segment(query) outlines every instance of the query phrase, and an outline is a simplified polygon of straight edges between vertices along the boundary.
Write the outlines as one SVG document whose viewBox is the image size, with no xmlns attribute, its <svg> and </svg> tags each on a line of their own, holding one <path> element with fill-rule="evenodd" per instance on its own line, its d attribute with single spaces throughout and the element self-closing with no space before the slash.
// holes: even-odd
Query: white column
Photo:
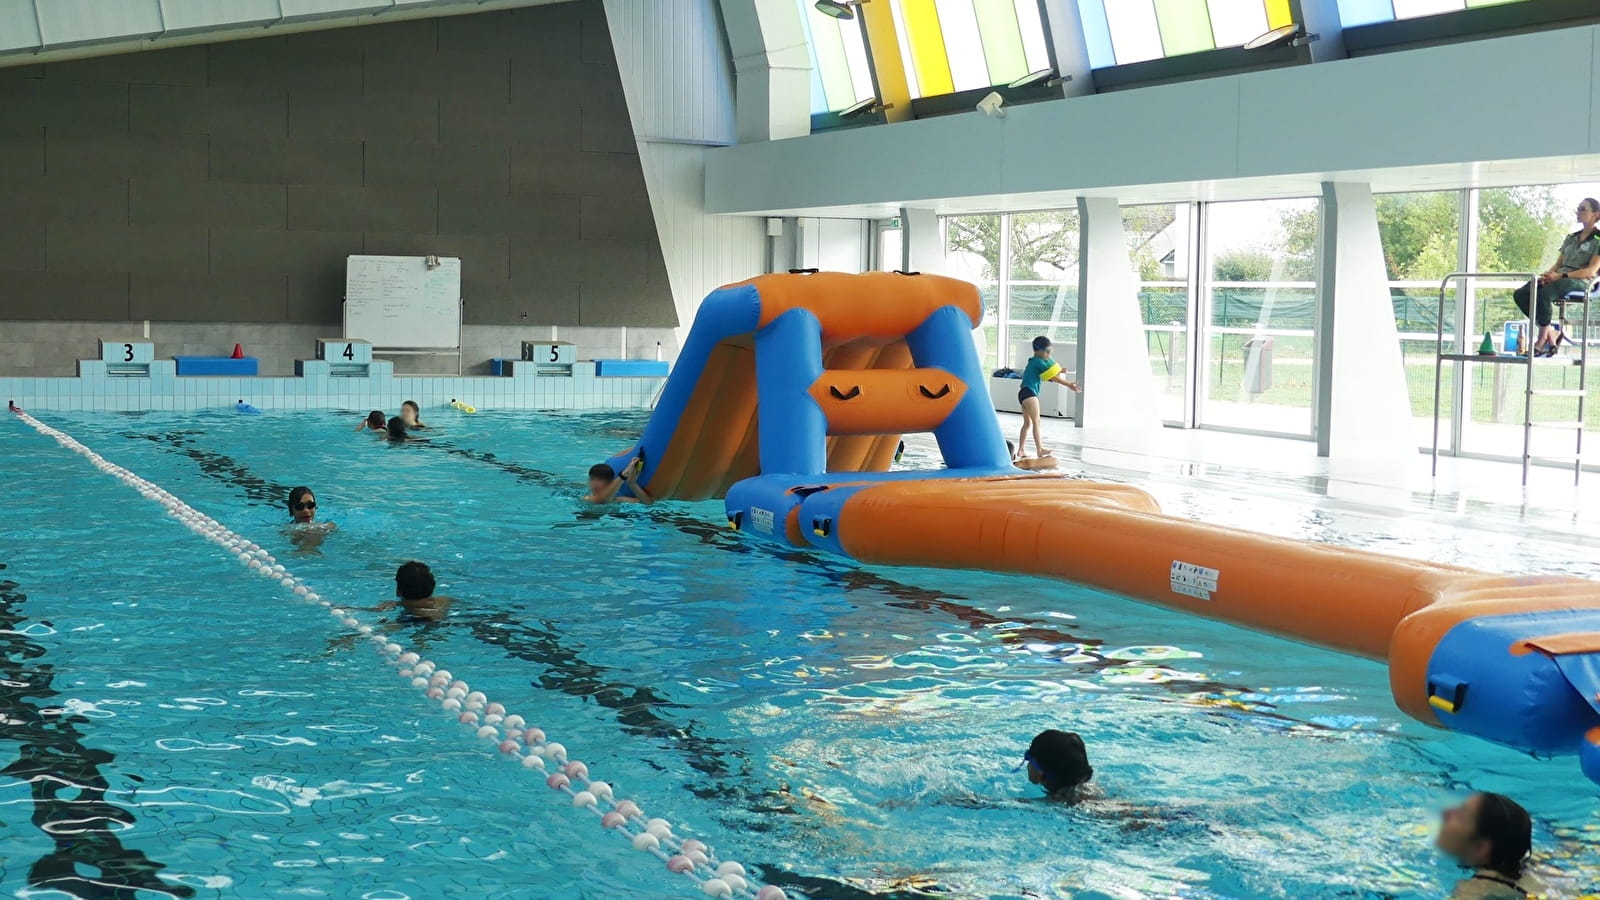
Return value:
<svg viewBox="0 0 1600 900">
<path fill-rule="evenodd" d="M 944 274 L 945 251 L 943 237 L 937 214 L 931 209 L 905 207 L 900 210 L 902 233 L 902 259 L 898 267 L 904 271 L 913 271 L 931 274 Z"/>
<path fill-rule="evenodd" d="M 1391 463 L 1404 469 L 1418 452 L 1404 368 L 1389 290 L 1373 195 L 1369 185 L 1356 183 L 1323 183 L 1318 312 L 1318 375 L 1316 383 L 1317 441 L 1319 454 L 1335 460 L 1367 460 Z"/>
<path fill-rule="evenodd" d="M 719 0 L 737 80 L 736 117 L 739 142 L 768 141 L 810 134 L 811 63 L 799 10 L 793 0 Z M 665 8 L 685 0 L 651 0 Z"/>
<path fill-rule="evenodd" d="M 1156 385 L 1149 359 L 1138 302 L 1136 276 L 1124 233 L 1120 206 L 1115 198 L 1079 198 L 1079 323 L 1076 373 L 1084 391 L 1079 401 L 1078 427 L 1150 430 L 1161 428 Z"/>
<path fill-rule="evenodd" d="M 1066 80 L 1062 88 L 1067 97 L 1083 96 L 1095 93 L 1093 74 L 1083 33 L 1082 19 L 1077 0 L 1043 0 L 1044 21 L 1048 30 L 1058 74 Z"/>
</svg>

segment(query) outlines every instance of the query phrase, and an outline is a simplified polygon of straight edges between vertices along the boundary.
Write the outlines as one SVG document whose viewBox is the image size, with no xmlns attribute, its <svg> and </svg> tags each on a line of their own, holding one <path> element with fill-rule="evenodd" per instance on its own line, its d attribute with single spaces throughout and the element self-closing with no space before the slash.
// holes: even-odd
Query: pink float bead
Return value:
<svg viewBox="0 0 1600 900">
<path fill-rule="evenodd" d="M 572 778 L 586 778 L 588 774 L 588 768 L 582 761 L 570 761 L 563 767 L 563 771 Z"/>
<path fill-rule="evenodd" d="M 500 753 L 508 755 L 516 753 L 519 748 L 517 742 L 508 739 L 500 742 L 498 749 Z"/>
<path fill-rule="evenodd" d="M 525 731 L 524 736 L 526 742 L 530 745 L 543 742 L 546 736 L 542 730 L 537 728 L 530 728 Z"/>
<path fill-rule="evenodd" d="M 570 786 L 570 781 L 566 775 L 559 773 L 553 773 L 547 779 L 546 783 L 549 788 L 556 790 L 561 790 Z"/>
<path fill-rule="evenodd" d="M 635 802 L 628 800 L 624 800 L 617 803 L 615 808 L 618 813 L 626 817 L 631 817 L 641 815 L 641 811 Z"/>
<path fill-rule="evenodd" d="M 694 870 L 694 864 L 688 857 L 681 855 L 673 855 L 667 862 L 667 867 L 671 872 L 678 873 L 685 873 Z"/>
<path fill-rule="evenodd" d="M 442 693 L 449 680 L 448 677 L 438 672 L 434 672 L 430 678 L 430 684 L 440 688 Z"/>
<path fill-rule="evenodd" d="M 691 839 L 684 840 L 681 846 L 681 850 L 684 854 L 697 853 L 704 854 L 707 850 L 706 844 L 696 839 Z"/>
<path fill-rule="evenodd" d="M 504 716 L 506 712 L 504 705 L 498 702 L 489 702 L 486 707 L 486 712 L 489 714 Z"/>
<path fill-rule="evenodd" d="M 462 724 L 474 724 L 478 722 L 478 717 L 476 713 L 471 711 L 462 711 L 458 717 L 458 721 Z"/>
<path fill-rule="evenodd" d="M 304 597 L 309 593 L 309 589 L 302 585 L 294 587 L 294 593 L 299 596 Z"/>
<path fill-rule="evenodd" d="M 616 811 L 611 811 L 604 814 L 600 823 L 606 828 L 613 829 L 621 827 L 626 821 L 625 817 Z"/>
<path fill-rule="evenodd" d="M 470 686 L 464 680 L 456 679 L 451 682 L 450 687 L 453 688 L 460 688 L 464 695 L 471 691 Z"/>
<path fill-rule="evenodd" d="M 764 885 L 756 894 L 758 900 L 787 900 L 787 894 L 780 888 L 774 885 Z"/>
<path fill-rule="evenodd" d="M 443 698 L 443 693 L 441 689 L 435 686 L 428 689 L 425 696 L 429 699 L 439 699 Z"/>
</svg>

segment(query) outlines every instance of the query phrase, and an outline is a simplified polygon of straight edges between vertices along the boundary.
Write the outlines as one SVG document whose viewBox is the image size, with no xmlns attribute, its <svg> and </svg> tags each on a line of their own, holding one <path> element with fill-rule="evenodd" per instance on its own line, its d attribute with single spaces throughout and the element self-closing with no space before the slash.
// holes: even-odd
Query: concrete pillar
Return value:
<svg viewBox="0 0 1600 900">
<path fill-rule="evenodd" d="M 1137 280 L 1124 232 L 1120 207 L 1115 198 L 1079 198 L 1079 298 L 1077 376 L 1083 388 L 1076 424 L 1080 427 L 1147 430 L 1161 428 L 1157 388 L 1150 364 L 1137 297 Z"/>
<path fill-rule="evenodd" d="M 736 127 L 740 143 L 774 140 L 810 134 L 811 63 L 799 11 L 793 0 L 719 0 L 736 76 Z"/>
<path fill-rule="evenodd" d="M 1044 20 L 1059 75 L 1066 79 L 1062 87 L 1066 97 L 1082 96 L 1095 93 L 1095 86 L 1082 24 L 1082 19 L 1078 0 L 1044 0 L 1043 6 Z"/>
<path fill-rule="evenodd" d="M 1354 183 L 1323 183 L 1318 310 L 1318 357 L 1316 387 L 1316 432 L 1319 455 L 1338 460 L 1375 460 L 1403 467 L 1418 453 L 1403 362 L 1389 290 L 1371 185 Z"/>
<path fill-rule="evenodd" d="M 903 271 L 913 271 L 931 274 L 944 274 L 945 249 L 942 231 L 937 214 L 930 209 L 904 207 L 900 211 L 902 234 L 902 258 L 898 266 Z"/>
</svg>

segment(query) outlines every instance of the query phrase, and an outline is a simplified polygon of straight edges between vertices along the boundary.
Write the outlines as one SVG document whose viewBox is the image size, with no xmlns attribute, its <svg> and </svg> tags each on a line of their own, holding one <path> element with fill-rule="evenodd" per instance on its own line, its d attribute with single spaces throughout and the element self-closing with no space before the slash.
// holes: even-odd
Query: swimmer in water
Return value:
<svg viewBox="0 0 1600 900">
<path fill-rule="evenodd" d="M 1438 849 L 1455 859 L 1462 867 L 1473 870 L 1473 874 L 1456 885 L 1448 900 L 1524 900 L 1533 888 L 1525 882 L 1525 869 L 1531 850 L 1531 819 L 1526 810 L 1508 797 L 1493 793 L 1476 793 L 1459 805 L 1443 812 L 1436 842 Z"/>
<path fill-rule="evenodd" d="M 396 442 L 401 442 L 407 440 L 407 425 L 401 417 L 397 416 L 389 419 L 386 425 L 387 439 Z"/>
<path fill-rule="evenodd" d="M 430 427 L 420 421 L 420 408 L 415 401 L 409 400 L 403 402 L 400 417 L 408 429 L 424 429 Z"/>
<path fill-rule="evenodd" d="M 1048 801 L 1071 804 L 1085 798 L 1087 785 L 1094 773 L 1093 767 L 1089 764 L 1083 739 L 1076 733 L 1051 729 L 1040 733 L 1032 741 L 1024 759 L 1030 783 L 1040 785 L 1046 792 Z"/>
<path fill-rule="evenodd" d="M 431 621 L 442 620 L 452 603 L 452 598 L 435 595 L 436 579 L 427 565 L 417 561 L 409 561 L 398 568 L 395 578 L 396 592 L 403 618 Z"/>
<path fill-rule="evenodd" d="M 614 502 L 639 502 L 647 505 L 653 503 L 653 498 L 636 480 L 644 465 L 643 455 L 635 457 L 620 477 L 609 464 L 601 463 L 591 467 L 588 474 L 588 492 L 582 499 L 585 503 L 602 504 Z M 631 496 L 617 496 L 624 485 L 628 486 Z"/>
<path fill-rule="evenodd" d="M 293 524 L 303 526 L 316 524 L 315 519 L 317 505 L 315 497 L 311 489 L 305 486 L 297 486 L 291 490 L 288 498 L 287 505 Z"/>
<path fill-rule="evenodd" d="M 372 410 L 362 422 L 354 430 L 359 432 L 368 430 L 380 432 L 385 431 L 386 421 L 384 413 L 380 410 Z"/>
</svg>

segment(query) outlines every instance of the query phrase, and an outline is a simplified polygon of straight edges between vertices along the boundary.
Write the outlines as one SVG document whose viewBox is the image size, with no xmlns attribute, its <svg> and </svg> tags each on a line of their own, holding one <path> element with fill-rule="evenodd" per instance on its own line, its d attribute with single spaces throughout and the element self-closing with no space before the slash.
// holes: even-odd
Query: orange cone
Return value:
<svg viewBox="0 0 1600 900">
<path fill-rule="evenodd" d="M 243 359 L 244 355 L 241 344 L 236 343 L 230 358 L 237 359 Z"/>
</svg>

